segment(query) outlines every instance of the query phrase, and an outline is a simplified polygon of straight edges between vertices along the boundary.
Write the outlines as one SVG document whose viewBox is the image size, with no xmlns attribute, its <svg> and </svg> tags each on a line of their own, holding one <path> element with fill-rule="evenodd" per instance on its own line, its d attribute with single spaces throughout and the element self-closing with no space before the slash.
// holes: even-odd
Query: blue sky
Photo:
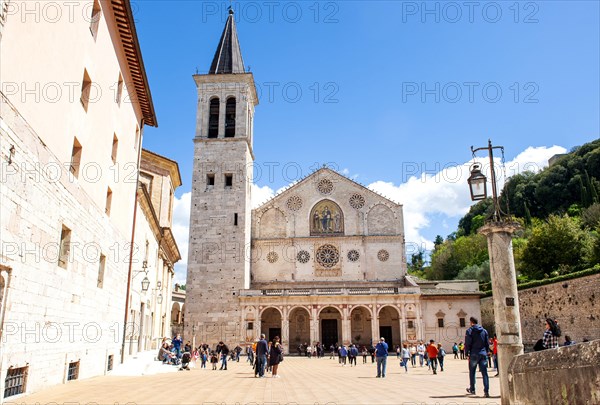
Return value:
<svg viewBox="0 0 600 405">
<path fill-rule="evenodd" d="M 468 208 L 467 171 L 463 165 L 471 159 L 470 145 L 484 146 L 488 138 L 505 148 L 509 174 L 520 170 L 530 161 L 540 168 L 550 155 L 598 138 L 599 130 L 600 58 L 599 3 L 595 1 L 495 2 L 447 2 L 353 1 L 325 2 L 232 1 L 245 65 L 250 67 L 259 88 L 260 103 L 256 110 L 254 150 L 259 167 L 274 166 L 274 178 L 264 175 L 256 179 L 255 195 L 265 198 L 295 179 L 298 167 L 304 176 L 317 166 L 329 162 L 350 177 L 405 204 L 406 237 L 427 245 L 437 234 L 446 235 L 454 230 L 458 220 Z M 196 107 L 196 90 L 191 75 L 208 70 L 227 16 L 228 1 L 137 1 L 133 5 L 138 33 L 160 127 L 145 129 L 144 147 L 179 161 L 184 185 L 177 190 L 175 228 L 182 251 L 188 250 L 186 240 Z M 464 167 L 455 177 L 448 172 L 457 168 Z M 185 266 L 183 261 L 178 267 L 180 277 Z"/>
</svg>

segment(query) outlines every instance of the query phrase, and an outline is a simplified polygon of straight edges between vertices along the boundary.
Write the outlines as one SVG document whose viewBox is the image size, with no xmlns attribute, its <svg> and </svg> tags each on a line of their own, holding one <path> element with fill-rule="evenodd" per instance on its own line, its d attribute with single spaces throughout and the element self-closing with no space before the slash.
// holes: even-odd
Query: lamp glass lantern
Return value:
<svg viewBox="0 0 600 405">
<path fill-rule="evenodd" d="M 162 294 L 159 294 L 157 297 L 157 302 L 158 304 L 162 304 L 163 298 Z"/>
<path fill-rule="evenodd" d="M 483 200 L 487 198 L 487 179 L 485 175 L 481 172 L 481 164 L 474 164 L 471 168 L 470 176 L 467 180 L 470 188 L 471 198 L 474 201 Z"/>
<path fill-rule="evenodd" d="M 150 281 L 147 276 L 141 282 L 143 292 L 147 292 L 149 288 L 150 284 Z"/>
</svg>

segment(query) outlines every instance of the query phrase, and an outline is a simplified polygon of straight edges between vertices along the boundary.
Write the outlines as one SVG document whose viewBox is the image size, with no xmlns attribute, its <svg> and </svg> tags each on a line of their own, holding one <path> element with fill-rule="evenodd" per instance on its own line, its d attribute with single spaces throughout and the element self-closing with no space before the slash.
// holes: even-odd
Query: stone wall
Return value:
<svg viewBox="0 0 600 405">
<path fill-rule="evenodd" d="M 554 404 L 572 405 L 583 404 L 600 404 L 600 370 L 598 366 L 600 359 L 600 339 L 592 342 L 527 354 L 515 357 L 509 368 L 509 389 L 510 403 L 523 405 Z"/>
<path fill-rule="evenodd" d="M 3 315 L 0 392 L 4 390 L 4 379 L 8 368 L 28 367 L 27 394 L 67 381 L 67 371 L 70 362 L 79 362 L 79 379 L 106 374 L 110 355 L 114 366 L 119 362 L 128 270 L 130 234 L 122 234 L 114 222 L 81 187 L 79 180 L 69 175 L 65 167 L 12 106 L 0 95 L 0 134 L 2 177 L 0 184 L 0 263 L 3 291 L 1 311 Z M 70 243 L 65 245 L 65 265 L 59 265 L 60 238 L 64 226 L 71 230 Z M 42 169 L 51 165 L 58 170 L 53 177 Z M 100 254 L 105 255 L 104 268 L 100 263 Z"/>
<path fill-rule="evenodd" d="M 552 317 L 558 320 L 562 330 L 561 345 L 564 341 L 564 336 L 569 335 L 571 339 L 580 342 L 585 338 L 590 340 L 600 337 L 600 318 L 598 314 L 600 302 L 600 274 L 592 275 L 519 291 L 520 311 L 523 339 L 526 349 L 531 347 L 543 336 L 545 317 Z M 494 314 L 492 297 L 485 297 L 481 301 L 482 325 L 493 334 Z"/>
</svg>

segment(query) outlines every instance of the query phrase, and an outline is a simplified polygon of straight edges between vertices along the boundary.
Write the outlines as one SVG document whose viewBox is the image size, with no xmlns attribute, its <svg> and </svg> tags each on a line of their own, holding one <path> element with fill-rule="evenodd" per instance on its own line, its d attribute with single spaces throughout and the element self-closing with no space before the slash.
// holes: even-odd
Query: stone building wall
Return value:
<svg viewBox="0 0 600 405">
<path fill-rule="evenodd" d="M 562 330 L 561 345 L 564 341 L 564 335 L 568 335 L 577 342 L 581 342 L 585 338 L 592 340 L 600 337 L 600 315 L 598 315 L 600 306 L 600 274 L 587 276 L 519 291 L 520 312 L 524 346 L 529 349 L 543 335 L 545 318 L 552 317 L 558 320 Z M 482 323 L 486 329 L 493 331 L 494 318 L 492 297 L 486 297 L 481 300 Z"/>
<path fill-rule="evenodd" d="M 121 346 L 128 268 L 130 234 L 122 234 L 108 216 L 80 186 L 78 180 L 72 177 L 64 166 L 6 100 L 1 97 L 0 135 L 2 176 L 0 183 L 0 264 L 4 287 L 2 304 L 3 324 L 2 336 L 0 393 L 4 391 L 4 377 L 8 368 L 29 366 L 27 394 L 50 386 L 66 382 L 69 363 L 80 361 L 78 379 L 107 373 L 108 357 L 113 356 L 114 366 L 118 363 Z M 64 267 L 59 266 L 58 254 L 63 225 L 71 230 L 70 247 Z M 100 273 L 100 254 L 107 256 L 102 277 Z M 54 167 L 57 171 L 50 178 L 50 173 L 40 168 Z"/>
<path fill-rule="evenodd" d="M 404 258 L 404 232 L 402 207 L 328 169 L 322 169 L 252 212 L 252 282 L 285 281 L 319 282 L 324 281 L 399 280 L 407 273 Z M 331 220 L 331 232 L 315 232 L 314 210 L 328 206 L 332 210 L 332 217 L 339 213 L 339 221 Z M 321 246 L 331 245 L 338 261 L 330 266 L 323 266 L 317 259 Z"/>
</svg>

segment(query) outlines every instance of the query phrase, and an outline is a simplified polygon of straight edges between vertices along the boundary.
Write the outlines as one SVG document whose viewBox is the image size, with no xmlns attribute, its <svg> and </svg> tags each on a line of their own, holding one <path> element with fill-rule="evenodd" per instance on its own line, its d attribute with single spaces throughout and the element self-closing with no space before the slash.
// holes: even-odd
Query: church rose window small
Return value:
<svg viewBox="0 0 600 405">
<path fill-rule="evenodd" d="M 322 194 L 326 195 L 330 194 L 333 190 L 334 186 L 333 182 L 329 179 L 325 178 L 325 179 L 320 180 L 317 186 L 318 191 Z"/>
<path fill-rule="evenodd" d="M 302 199 L 299 196 L 296 195 L 289 197 L 287 201 L 287 208 L 293 211 L 297 211 L 302 207 L 303 203 Z"/>
<path fill-rule="evenodd" d="M 318 263 L 322 266 L 326 268 L 330 268 L 338 264 L 339 260 L 339 252 L 335 246 L 327 244 L 318 248 L 316 255 L 316 259 Z"/>
<path fill-rule="evenodd" d="M 267 255 L 267 260 L 269 263 L 273 263 L 277 262 L 278 258 L 278 254 L 275 252 L 269 252 Z"/>
<path fill-rule="evenodd" d="M 383 249 L 377 253 L 377 255 L 378 259 L 383 262 L 387 261 L 389 258 L 389 253 L 387 250 Z"/>
<path fill-rule="evenodd" d="M 355 262 L 359 260 L 360 256 L 359 252 L 356 250 L 351 250 L 347 253 L 347 257 L 349 261 Z"/>
<path fill-rule="evenodd" d="M 355 209 L 360 209 L 364 207 L 365 202 L 365 198 L 360 194 L 354 194 L 350 197 L 349 202 L 351 207 Z"/>
<path fill-rule="evenodd" d="M 307 251 L 303 250 L 297 253 L 297 260 L 302 263 L 307 263 L 310 259 L 310 253 Z"/>
</svg>

